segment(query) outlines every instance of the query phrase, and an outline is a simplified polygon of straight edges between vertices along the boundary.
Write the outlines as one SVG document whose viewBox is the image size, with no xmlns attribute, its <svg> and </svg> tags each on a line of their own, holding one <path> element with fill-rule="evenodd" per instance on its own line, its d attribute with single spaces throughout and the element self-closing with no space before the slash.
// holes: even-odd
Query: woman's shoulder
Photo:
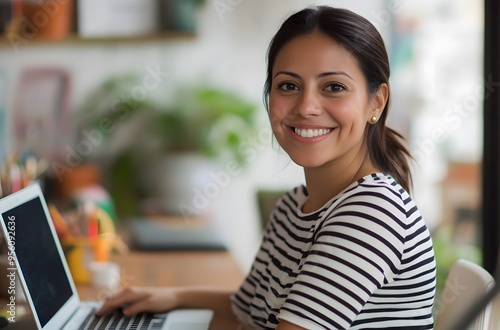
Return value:
<svg viewBox="0 0 500 330">
<path fill-rule="evenodd" d="M 351 212 L 372 214 L 380 212 L 405 222 L 414 220 L 415 216 L 420 216 L 417 206 L 411 197 L 405 189 L 395 181 L 393 177 L 388 174 L 380 173 L 373 173 L 360 179 L 349 187 L 332 207 L 331 209 L 334 213 L 347 211 Z"/>
<path fill-rule="evenodd" d="M 348 197 L 363 196 L 368 197 L 370 196 L 374 198 L 387 199 L 395 201 L 400 201 L 405 204 L 412 200 L 409 194 L 391 175 L 383 173 L 372 173 L 358 180 L 345 191 L 343 195 L 347 198 Z"/>
<path fill-rule="evenodd" d="M 362 232 L 382 241 L 390 241 L 393 246 L 399 246 L 398 250 L 403 249 L 402 245 L 409 235 L 426 227 L 422 216 L 416 205 L 406 191 L 389 175 L 381 173 L 375 173 L 360 179 L 345 190 L 341 197 L 330 206 L 321 224 L 318 228 L 319 232 L 333 230 L 351 232 Z"/>
<path fill-rule="evenodd" d="M 289 190 L 284 192 L 280 198 L 278 200 L 278 204 L 286 204 L 290 206 L 290 207 L 294 207 L 296 208 L 300 206 L 307 198 L 308 197 L 308 193 L 306 188 L 305 185 L 299 185 Z"/>
</svg>

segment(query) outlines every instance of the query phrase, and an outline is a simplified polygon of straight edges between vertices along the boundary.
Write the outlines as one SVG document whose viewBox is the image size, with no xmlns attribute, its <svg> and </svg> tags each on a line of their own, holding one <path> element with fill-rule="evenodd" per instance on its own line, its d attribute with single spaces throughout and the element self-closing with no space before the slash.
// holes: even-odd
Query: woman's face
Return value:
<svg viewBox="0 0 500 330">
<path fill-rule="evenodd" d="M 372 116 L 379 117 L 386 99 L 382 103 L 380 98 L 368 96 L 366 80 L 354 57 L 334 40 L 322 33 L 314 32 L 291 40 L 278 52 L 272 72 L 272 82 L 269 97 L 269 111 L 273 132 L 280 145 L 297 164 L 307 168 L 320 167 L 336 162 L 344 162 L 347 166 L 358 156 L 366 154 L 364 132 Z"/>
</svg>

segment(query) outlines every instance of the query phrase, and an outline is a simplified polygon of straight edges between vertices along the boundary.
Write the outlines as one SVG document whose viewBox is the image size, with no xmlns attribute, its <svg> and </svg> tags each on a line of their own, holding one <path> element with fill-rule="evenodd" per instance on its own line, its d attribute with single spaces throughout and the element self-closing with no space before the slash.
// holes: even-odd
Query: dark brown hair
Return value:
<svg viewBox="0 0 500 330">
<path fill-rule="evenodd" d="M 267 76 L 264 88 L 264 100 L 267 110 L 269 105 L 269 96 L 272 83 L 272 72 L 276 56 L 283 46 L 296 37 L 318 31 L 330 37 L 351 53 L 356 60 L 367 81 L 367 89 L 370 94 L 374 94 L 382 83 L 389 85 L 390 68 L 387 52 L 382 37 L 374 26 L 366 19 L 348 10 L 333 8 L 325 6 L 317 6 L 304 9 L 290 16 L 282 25 L 270 43 L 267 56 Z M 390 97 L 389 96 L 384 109 L 376 124 L 369 124 L 366 136 L 369 155 L 374 165 L 393 177 L 405 190 L 410 191 L 411 183 L 411 176 L 409 162 L 411 155 L 403 144 L 404 138 L 397 132 L 385 125 L 388 113 Z"/>
</svg>

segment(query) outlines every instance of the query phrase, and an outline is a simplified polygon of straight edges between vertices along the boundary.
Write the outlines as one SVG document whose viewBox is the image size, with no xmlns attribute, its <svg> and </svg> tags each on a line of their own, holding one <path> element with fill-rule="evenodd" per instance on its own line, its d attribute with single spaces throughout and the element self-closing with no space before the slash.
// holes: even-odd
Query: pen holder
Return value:
<svg viewBox="0 0 500 330">
<path fill-rule="evenodd" d="M 91 246 L 93 254 L 93 261 L 98 262 L 108 262 L 109 260 L 110 253 L 114 245 L 116 238 L 116 234 L 111 232 L 106 232 L 99 235 L 91 241 Z"/>
<path fill-rule="evenodd" d="M 62 240 L 61 242 L 71 274 L 75 283 L 81 284 L 85 284 L 90 282 L 91 277 L 89 269 L 92 262 L 106 262 L 109 260 L 109 256 L 115 236 L 113 233 L 105 233 L 94 238 L 84 237 L 69 237 Z"/>
<path fill-rule="evenodd" d="M 93 253 L 91 247 L 91 240 L 86 237 L 69 237 L 71 238 L 66 238 L 61 242 L 71 274 L 75 283 L 80 284 L 87 284 L 90 280 L 90 274 L 87 266 L 93 261 Z"/>
</svg>

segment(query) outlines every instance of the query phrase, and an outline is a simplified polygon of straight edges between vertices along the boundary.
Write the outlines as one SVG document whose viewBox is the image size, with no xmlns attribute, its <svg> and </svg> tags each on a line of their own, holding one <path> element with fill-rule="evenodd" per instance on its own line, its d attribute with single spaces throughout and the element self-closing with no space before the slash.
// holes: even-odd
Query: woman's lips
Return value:
<svg viewBox="0 0 500 330">
<path fill-rule="evenodd" d="M 331 132 L 331 128 L 323 129 L 319 129 L 303 128 L 299 128 L 295 127 L 293 129 L 295 133 L 296 134 L 304 138 L 311 138 L 325 135 Z"/>
<path fill-rule="evenodd" d="M 297 140 L 301 142 L 316 142 L 321 140 L 325 138 L 335 130 L 335 128 L 316 128 L 294 127 L 289 127 L 292 133 L 292 136 Z"/>
</svg>

